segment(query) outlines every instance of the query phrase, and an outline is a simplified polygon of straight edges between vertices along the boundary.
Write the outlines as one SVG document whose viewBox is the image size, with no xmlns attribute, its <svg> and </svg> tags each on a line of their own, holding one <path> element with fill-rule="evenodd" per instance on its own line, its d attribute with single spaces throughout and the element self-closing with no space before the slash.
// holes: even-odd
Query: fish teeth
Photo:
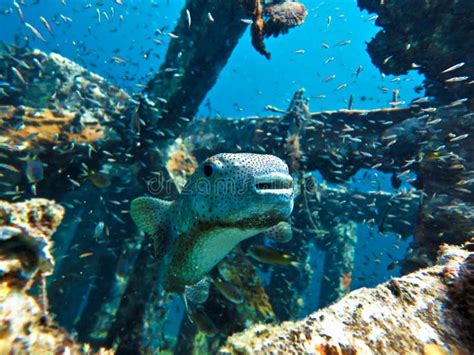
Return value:
<svg viewBox="0 0 474 355">
<path fill-rule="evenodd" d="M 282 193 L 284 194 L 292 191 L 293 181 L 292 177 L 290 175 L 283 173 L 276 172 L 268 174 L 255 177 L 255 188 L 257 192 L 262 193 L 270 192 L 273 193 Z"/>
</svg>

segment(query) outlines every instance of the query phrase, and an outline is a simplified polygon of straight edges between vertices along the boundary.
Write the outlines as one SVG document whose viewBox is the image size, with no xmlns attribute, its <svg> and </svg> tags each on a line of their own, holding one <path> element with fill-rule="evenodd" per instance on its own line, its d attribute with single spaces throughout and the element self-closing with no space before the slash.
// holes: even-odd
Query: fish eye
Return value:
<svg viewBox="0 0 474 355">
<path fill-rule="evenodd" d="M 214 170 L 212 165 L 210 164 L 205 164 L 203 168 L 204 173 L 206 177 L 210 177 L 212 175 L 213 171 Z"/>
</svg>

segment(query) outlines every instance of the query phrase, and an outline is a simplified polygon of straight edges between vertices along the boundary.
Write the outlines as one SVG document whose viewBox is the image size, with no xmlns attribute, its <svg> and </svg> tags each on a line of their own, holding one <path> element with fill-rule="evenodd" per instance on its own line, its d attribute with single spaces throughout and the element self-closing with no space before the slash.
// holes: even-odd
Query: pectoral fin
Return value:
<svg viewBox="0 0 474 355">
<path fill-rule="evenodd" d="M 184 294 L 185 300 L 190 302 L 194 304 L 199 304 L 203 303 L 207 300 L 209 295 L 210 281 L 207 276 L 193 285 L 188 286 L 187 284 L 185 287 Z"/>
<path fill-rule="evenodd" d="M 189 286 L 185 286 L 183 297 L 187 315 L 191 322 L 197 326 L 200 331 L 207 335 L 213 335 L 217 333 L 217 329 L 212 321 L 203 310 L 200 309 L 197 305 L 205 302 L 209 296 L 210 280 L 207 276 L 193 285 Z"/>
<path fill-rule="evenodd" d="M 276 225 L 270 228 L 262 233 L 264 237 L 268 238 L 276 242 L 283 243 L 289 242 L 292 238 L 293 235 L 291 225 L 287 222 L 281 222 Z"/>
<path fill-rule="evenodd" d="M 160 231 L 167 228 L 169 224 L 169 212 L 172 202 L 150 197 L 141 197 L 134 199 L 131 203 L 131 217 L 140 229 L 151 235 L 155 235 Z"/>
<path fill-rule="evenodd" d="M 170 207 L 172 202 L 150 197 L 140 197 L 135 199 L 131 203 L 131 216 L 133 220 L 140 229 L 152 236 L 155 254 L 155 257 L 160 258 L 164 256 L 170 249 L 172 244 L 172 237 L 170 229 Z"/>
</svg>

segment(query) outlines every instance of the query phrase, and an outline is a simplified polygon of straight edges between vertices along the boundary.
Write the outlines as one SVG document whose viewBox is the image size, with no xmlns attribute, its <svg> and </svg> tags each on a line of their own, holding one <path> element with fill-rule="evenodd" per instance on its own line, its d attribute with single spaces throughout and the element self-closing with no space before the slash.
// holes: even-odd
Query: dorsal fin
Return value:
<svg viewBox="0 0 474 355">
<path fill-rule="evenodd" d="M 167 201 L 151 197 L 140 197 L 135 199 L 131 203 L 131 216 L 133 220 L 141 230 L 151 235 L 156 235 L 161 230 L 167 227 L 169 215 L 169 208 L 172 203 L 171 201 Z"/>
</svg>

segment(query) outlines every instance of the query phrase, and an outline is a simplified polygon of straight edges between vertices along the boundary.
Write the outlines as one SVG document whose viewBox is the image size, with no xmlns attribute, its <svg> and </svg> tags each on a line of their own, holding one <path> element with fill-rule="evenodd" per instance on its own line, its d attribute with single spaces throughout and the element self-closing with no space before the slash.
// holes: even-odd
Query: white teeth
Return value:
<svg viewBox="0 0 474 355">
<path fill-rule="evenodd" d="M 278 172 L 274 172 L 264 175 L 256 176 L 255 179 L 255 183 L 264 182 L 280 181 L 285 182 L 292 182 L 292 178 L 289 174 L 285 173 Z"/>
<path fill-rule="evenodd" d="M 293 180 L 291 176 L 284 173 L 275 172 L 266 175 L 260 176 L 255 177 L 255 188 L 258 193 L 286 194 L 292 193 L 292 184 Z"/>
<path fill-rule="evenodd" d="M 292 189 L 262 189 L 264 190 L 256 189 L 257 193 L 262 194 L 267 194 L 265 193 L 274 194 L 290 194 L 292 193 Z"/>
</svg>

